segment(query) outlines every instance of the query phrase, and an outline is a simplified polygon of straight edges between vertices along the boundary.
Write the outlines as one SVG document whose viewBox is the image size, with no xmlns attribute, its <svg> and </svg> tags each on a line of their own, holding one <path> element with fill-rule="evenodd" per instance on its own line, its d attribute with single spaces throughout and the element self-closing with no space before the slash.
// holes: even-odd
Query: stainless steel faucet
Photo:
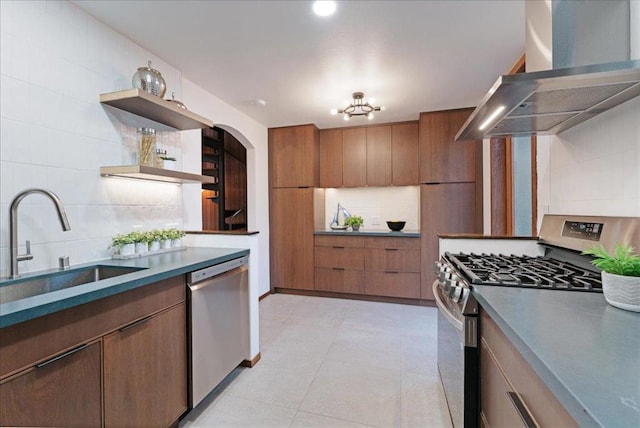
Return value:
<svg viewBox="0 0 640 428">
<path fill-rule="evenodd" d="M 42 189 L 32 188 L 23 191 L 16 196 L 11 203 L 10 208 L 10 256 L 11 262 L 10 277 L 15 278 L 19 277 L 18 268 L 18 262 L 33 259 L 33 256 L 30 251 L 30 241 L 26 240 L 27 253 L 19 256 L 18 252 L 17 227 L 17 213 L 20 202 L 27 196 L 35 193 L 39 193 L 50 198 L 56 207 L 58 215 L 63 231 L 71 230 L 62 202 L 57 195 L 50 191 Z"/>
</svg>

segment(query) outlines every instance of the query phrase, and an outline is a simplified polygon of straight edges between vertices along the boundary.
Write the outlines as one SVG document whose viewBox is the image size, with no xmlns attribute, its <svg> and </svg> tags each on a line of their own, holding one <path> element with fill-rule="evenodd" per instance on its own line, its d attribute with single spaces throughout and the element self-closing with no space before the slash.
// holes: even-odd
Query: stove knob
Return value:
<svg viewBox="0 0 640 428">
<path fill-rule="evenodd" d="M 461 286 L 453 286 L 450 292 L 450 295 L 451 299 L 455 302 L 459 302 L 464 293 L 464 288 Z"/>
</svg>

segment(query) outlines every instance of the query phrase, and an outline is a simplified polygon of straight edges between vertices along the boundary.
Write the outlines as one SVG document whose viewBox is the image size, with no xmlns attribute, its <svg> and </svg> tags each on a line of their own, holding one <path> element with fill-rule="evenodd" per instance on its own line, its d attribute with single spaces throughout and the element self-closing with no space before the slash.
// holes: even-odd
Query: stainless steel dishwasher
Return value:
<svg viewBox="0 0 640 428">
<path fill-rule="evenodd" d="M 190 330 L 189 403 L 191 408 L 195 407 L 235 368 L 248 356 L 249 340 L 248 255 L 190 273 L 188 277 L 189 325 Z"/>
</svg>

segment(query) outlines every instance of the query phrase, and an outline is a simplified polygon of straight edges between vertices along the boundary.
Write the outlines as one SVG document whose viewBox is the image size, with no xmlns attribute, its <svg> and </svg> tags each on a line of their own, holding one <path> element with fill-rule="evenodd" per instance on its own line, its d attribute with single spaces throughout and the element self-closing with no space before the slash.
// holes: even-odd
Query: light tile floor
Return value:
<svg viewBox="0 0 640 428">
<path fill-rule="evenodd" d="M 354 427 L 451 427 L 437 374 L 436 359 L 436 308 L 281 294 L 274 294 L 260 302 L 260 339 L 262 360 L 253 368 L 238 368 L 196 408 L 181 421 L 180 427 Z"/>
</svg>

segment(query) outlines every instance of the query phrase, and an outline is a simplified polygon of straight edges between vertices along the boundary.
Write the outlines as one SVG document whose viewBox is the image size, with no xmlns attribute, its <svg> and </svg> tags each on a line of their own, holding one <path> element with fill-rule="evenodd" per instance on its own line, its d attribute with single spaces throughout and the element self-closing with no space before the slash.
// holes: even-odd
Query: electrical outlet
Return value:
<svg viewBox="0 0 640 428">
<path fill-rule="evenodd" d="M 380 217 L 378 216 L 373 216 L 372 219 L 372 225 L 380 225 Z"/>
</svg>

